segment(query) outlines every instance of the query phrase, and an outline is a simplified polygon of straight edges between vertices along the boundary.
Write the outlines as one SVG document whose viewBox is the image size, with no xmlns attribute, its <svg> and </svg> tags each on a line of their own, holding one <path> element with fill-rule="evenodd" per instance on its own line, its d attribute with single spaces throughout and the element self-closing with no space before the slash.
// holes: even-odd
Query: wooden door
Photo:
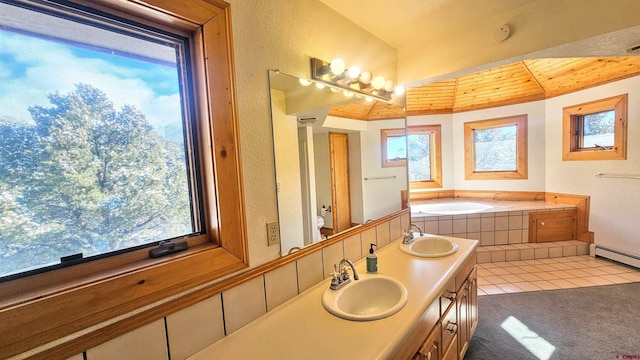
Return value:
<svg viewBox="0 0 640 360">
<path fill-rule="evenodd" d="M 332 209 L 333 223 L 333 232 L 334 234 L 347 229 L 351 227 L 350 193 L 348 149 L 348 138 L 347 134 L 341 133 L 329 133 L 330 168 L 331 176 Z"/>
</svg>

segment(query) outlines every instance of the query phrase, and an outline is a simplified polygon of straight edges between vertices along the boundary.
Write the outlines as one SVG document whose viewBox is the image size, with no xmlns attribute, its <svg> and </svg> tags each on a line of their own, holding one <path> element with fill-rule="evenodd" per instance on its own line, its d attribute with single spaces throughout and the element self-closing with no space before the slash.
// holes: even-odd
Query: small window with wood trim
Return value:
<svg viewBox="0 0 640 360">
<path fill-rule="evenodd" d="M 441 125 L 424 125 L 422 126 L 412 126 L 408 127 L 408 166 L 409 181 L 411 189 L 437 188 L 442 187 L 442 169 L 441 142 Z"/>
<path fill-rule="evenodd" d="M 527 114 L 515 116 L 464 123 L 465 159 L 465 179 L 527 179 Z"/>
<path fill-rule="evenodd" d="M 400 129 L 381 129 L 381 151 L 382 167 L 399 167 L 406 166 L 407 147 L 406 132 L 404 128 Z"/>
<path fill-rule="evenodd" d="M 626 94 L 563 108 L 563 160 L 617 160 L 626 159 L 627 94 Z"/>
</svg>

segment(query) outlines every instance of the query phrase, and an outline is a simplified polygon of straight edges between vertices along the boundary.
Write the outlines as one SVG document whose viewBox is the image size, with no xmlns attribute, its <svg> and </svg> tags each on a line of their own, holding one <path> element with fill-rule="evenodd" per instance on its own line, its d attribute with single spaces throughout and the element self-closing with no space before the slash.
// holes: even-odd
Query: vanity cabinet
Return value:
<svg viewBox="0 0 640 360">
<path fill-rule="evenodd" d="M 417 328 L 405 344 L 404 348 L 409 348 L 415 346 L 416 338 L 423 339 L 419 348 L 411 353 L 410 360 L 462 360 L 468 348 L 470 340 L 476 328 L 478 322 L 477 303 L 477 281 L 476 258 L 474 252 L 456 275 L 446 286 L 439 299 L 432 303 L 424 318 L 436 321 L 434 325 L 429 326 L 423 319 L 422 325 Z M 434 308 L 439 308 L 439 318 L 433 319 Z M 403 358 L 401 355 L 394 358 Z M 427 316 L 430 312 L 431 316 Z"/>
</svg>

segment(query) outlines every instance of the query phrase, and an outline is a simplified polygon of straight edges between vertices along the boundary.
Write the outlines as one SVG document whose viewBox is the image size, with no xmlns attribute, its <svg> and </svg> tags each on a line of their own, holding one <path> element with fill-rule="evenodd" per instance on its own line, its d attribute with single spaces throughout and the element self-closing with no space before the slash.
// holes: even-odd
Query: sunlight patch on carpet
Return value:
<svg viewBox="0 0 640 360">
<path fill-rule="evenodd" d="M 534 332 L 516 318 L 510 315 L 501 325 L 501 328 L 505 331 L 522 345 L 536 357 L 541 360 L 549 360 L 555 349 L 557 348 Z"/>
</svg>

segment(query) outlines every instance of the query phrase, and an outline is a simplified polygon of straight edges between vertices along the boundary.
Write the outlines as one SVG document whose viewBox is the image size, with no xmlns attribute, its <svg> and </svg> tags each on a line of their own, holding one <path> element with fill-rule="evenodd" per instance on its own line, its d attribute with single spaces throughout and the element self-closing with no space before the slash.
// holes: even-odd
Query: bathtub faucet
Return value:
<svg viewBox="0 0 640 360">
<path fill-rule="evenodd" d="M 402 243 L 407 244 L 411 243 L 414 239 L 413 233 L 410 231 L 414 228 L 416 228 L 419 232 L 420 236 L 424 236 L 424 234 L 422 230 L 418 225 L 414 224 L 410 224 L 405 233 L 403 234 L 404 236 Z"/>
</svg>

